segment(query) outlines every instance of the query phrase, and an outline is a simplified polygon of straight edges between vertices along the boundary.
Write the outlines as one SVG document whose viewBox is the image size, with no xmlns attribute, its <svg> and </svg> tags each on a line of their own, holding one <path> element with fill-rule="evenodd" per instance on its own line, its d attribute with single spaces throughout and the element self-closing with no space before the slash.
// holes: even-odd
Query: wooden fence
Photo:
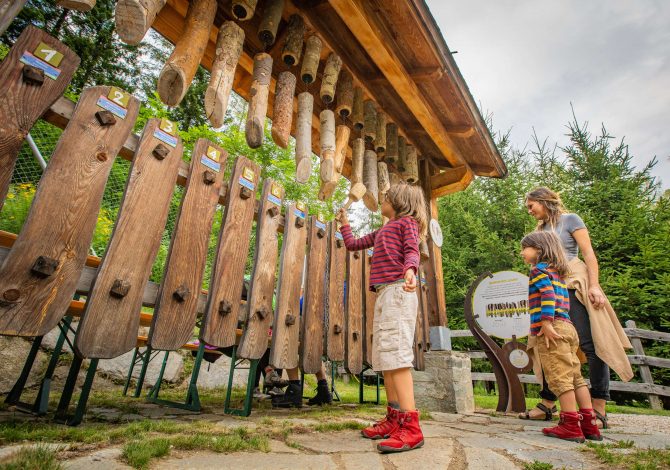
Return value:
<svg viewBox="0 0 670 470">
<path fill-rule="evenodd" d="M 629 338 L 633 347 L 634 354 L 628 356 L 631 365 L 639 365 L 639 376 L 640 382 L 632 382 L 610 381 L 610 389 L 616 391 L 647 394 L 652 409 L 663 409 L 660 397 L 670 397 L 670 386 L 655 384 L 649 367 L 670 368 L 670 359 L 651 356 L 646 355 L 642 344 L 642 340 L 670 342 L 670 333 L 641 329 L 637 328 L 634 321 L 628 320 L 624 330 Z M 494 373 L 472 372 L 473 381 L 479 381 L 496 382 Z M 469 330 L 451 330 L 451 338 L 457 338 L 474 337 Z M 533 374 L 519 374 L 521 383 L 539 383 Z M 487 359 L 484 351 L 476 351 L 462 351 L 469 355 L 471 359 Z"/>
</svg>

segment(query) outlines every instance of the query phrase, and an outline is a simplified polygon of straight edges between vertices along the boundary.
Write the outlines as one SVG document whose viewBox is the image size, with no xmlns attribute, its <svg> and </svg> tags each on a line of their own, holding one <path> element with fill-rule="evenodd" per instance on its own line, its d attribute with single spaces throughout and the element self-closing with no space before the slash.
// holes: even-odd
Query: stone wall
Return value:
<svg viewBox="0 0 670 470">
<path fill-rule="evenodd" d="M 430 351 L 425 354 L 425 371 L 412 371 L 414 381 L 415 397 L 417 407 L 423 410 L 456 413 L 474 413 L 474 398 L 471 374 L 471 363 L 469 355 L 453 351 Z"/>
</svg>

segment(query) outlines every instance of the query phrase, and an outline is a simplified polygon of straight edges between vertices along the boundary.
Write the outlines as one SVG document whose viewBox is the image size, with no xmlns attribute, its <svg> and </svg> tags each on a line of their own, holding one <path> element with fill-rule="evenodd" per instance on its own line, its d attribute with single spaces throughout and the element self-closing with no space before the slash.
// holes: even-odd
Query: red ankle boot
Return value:
<svg viewBox="0 0 670 470">
<path fill-rule="evenodd" d="M 419 423 L 419 413 L 417 409 L 416 411 L 398 412 L 398 420 L 399 426 L 391 435 L 387 440 L 381 442 L 377 445 L 377 449 L 382 453 L 401 452 L 415 449 L 423 446 L 424 442 L 423 435 Z"/>
<path fill-rule="evenodd" d="M 375 440 L 389 437 L 398 427 L 398 415 L 399 411 L 387 405 L 387 414 L 384 418 L 373 425 L 361 430 L 361 434 L 366 438 Z"/>
<path fill-rule="evenodd" d="M 559 424 L 557 426 L 549 428 L 545 428 L 542 430 L 544 434 L 550 437 L 554 437 L 570 441 L 582 443 L 586 440 L 580 426 L 581 415 L 577 412 L 561 412 Z"/>
<path fill-rule="evenodd" d="M 580 407 L 579 413 L 581 417 L 581 421 L 580 423 L 581 429 L 586 439 L 600 441 L 604 440 L 598 428 L 596 419 L 596 415 L 593 409 L 581 409 Z"/>
</svg>

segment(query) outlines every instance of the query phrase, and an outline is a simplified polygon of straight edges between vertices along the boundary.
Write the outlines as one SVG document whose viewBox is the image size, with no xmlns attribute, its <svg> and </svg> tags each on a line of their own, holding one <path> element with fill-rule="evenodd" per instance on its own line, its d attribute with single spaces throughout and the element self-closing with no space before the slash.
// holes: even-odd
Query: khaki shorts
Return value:
<svg viewBox="0 0 670 470">
<path fill-rule="evenodd" d="M 414 354 L 413 347 L 418 305 L 418 300 L 416 292 L 407 292 L 403 290 L 404 283 L 396 283 L 386 287 L 378 294 L 375 305 L 373 325 L 372 350 L 372 367 L 376 372 L 413 367 Z"/>
<path fill-rule="evenodd" d="M 551 349 L 547 350 L 544 336 L 537 337 L 537 348 L 544 376 L 550 390 L 557 396 L 571 390 L 575 390 L 586 385 L 581 373 L 581 363 L 577 355 L 579 344 L 577 332 L 571 323 L 560 320 L 553 321 L 553 326 L 557 333 L 564 338 L 556 340 L 557 347 L 551 344 Z"/>
</svg>

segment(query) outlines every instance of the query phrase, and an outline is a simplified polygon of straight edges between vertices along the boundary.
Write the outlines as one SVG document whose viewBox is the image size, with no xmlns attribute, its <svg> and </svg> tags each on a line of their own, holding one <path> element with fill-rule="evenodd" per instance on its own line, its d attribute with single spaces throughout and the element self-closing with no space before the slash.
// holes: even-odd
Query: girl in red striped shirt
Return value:
<svg viewBox="0 0 670 470">
<path fill-rule="evenodd" d="M 338 217 L 342 224 L 341 231 L 347 250 L 352 251 L 374 248 L 370 273 L 370 290 L 377 292 L 373 324 L 372 366 L 374 370 L 383 372 L 388 404 L 386 418 L 361 431 L 364 437 L 372 439 L 385 439 L 376 446 L 380 452 L 401 452 L 421 447 L 424 442 L 419 423 L 419 414 L 415 406 L 411 369 L 414 357 L 412 350 L 418 305 L 416 293 L 419 260 L 419 240 L 425 237 L 427 229 L 426 205 L 421 187 L 400 183 L 391 187 L 381 205 L 381 214 L 390 221 L 381 228 L 359 239 L 354 238 L 344 209 L 340 210 Z"/>
</svg>

